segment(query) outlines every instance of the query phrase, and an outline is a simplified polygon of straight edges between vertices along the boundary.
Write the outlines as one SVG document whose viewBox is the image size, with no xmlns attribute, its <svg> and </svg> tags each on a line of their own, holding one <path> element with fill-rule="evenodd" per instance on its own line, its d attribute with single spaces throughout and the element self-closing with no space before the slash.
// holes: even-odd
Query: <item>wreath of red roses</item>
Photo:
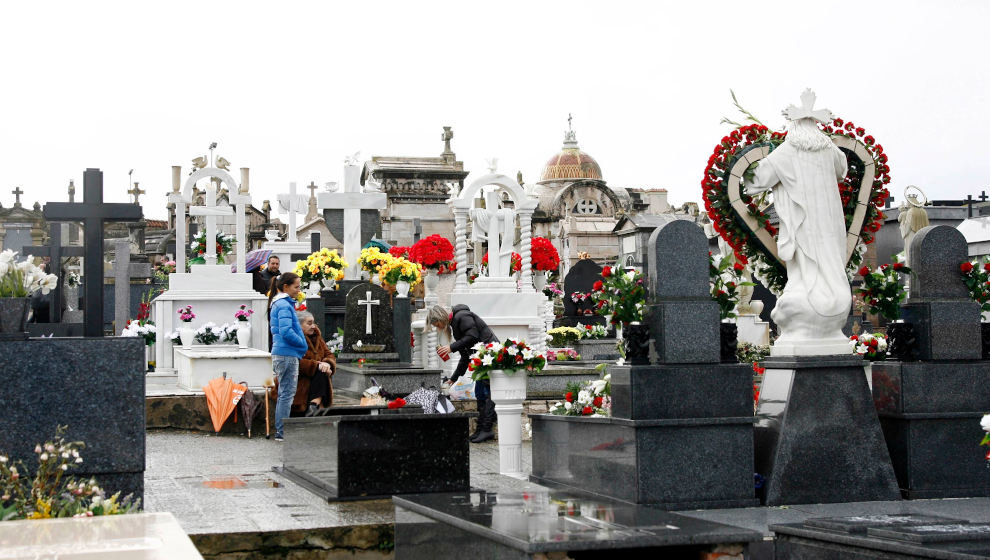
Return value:
<svg viewBox="0 0 990 560">
<path fill-rule="evenodd" d="M 754 242 L 753 233 L 731 205 L 726 188 L 728 173 L 744 150 L 752 146 L 769 145 L 771 152 L 786 139 L 786 132 L 771 131 L 763 124 L 752 124 L 738 127 L 722 139 L 710 157 L 701 183 L 705 208 L 715 229 L 733 249 L 737 259 L 744 264 L 753 263 L 756 273 L 772 291 L 781 291 L 786 283 L 786 269 L 772 255 L 765 253 L 760 244 Z M 863 245 L 874 242 L 874 233 L 881 228 L 885 216 L 881 210 L 890 194 L 885 185 L 890 182 L 888 158 L 873 136 L 867 135 L 865 129 L 837 117 L 830 123 L 818 123 L 823 132 L 832 136 L 847 136 L 864 144 L 875 163 L 875 173 L 871 188 L 871 193 L 860 237 Z M 838 185 L 848 228 L 857 203 L 864 167 L 858 157 L 843 149 L 847 157 L 849 172 Z M 769 217 L 750 195 L 742 194 L 741 199 L 746 205 L 749 213 L 772 237 L 778 234 Z M 855 270 L 862 261 L 861 251 L 855 251 L 847 267 Z"/>
</svg>

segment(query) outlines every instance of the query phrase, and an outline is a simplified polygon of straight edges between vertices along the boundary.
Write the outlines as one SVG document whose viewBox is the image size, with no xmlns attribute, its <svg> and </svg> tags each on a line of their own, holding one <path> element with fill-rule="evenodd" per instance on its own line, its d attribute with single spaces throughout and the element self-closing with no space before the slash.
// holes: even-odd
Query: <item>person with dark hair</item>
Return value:
<svg viewBox="0 0 990 560">
<path fill-rule="evenodd" d="M 280 261 L 279 257 L 275 255 L 271 255 L 268 259 L 267 264 L 264 270 L 257 269 L 252 272 L 254 289 L 263 294 L 267 295 L 273 279 L 279 276 L 280 272 Z"/>
<path fill-rule="evenodd" d="M 283 273 L 273 279 L 270 286 L 268 311 L 272 345 L 271 351 L 274 373 L 280 388 L 276 404 L 275 417 L 275 441 L 283 441 L 284 437 L 283 426 L 285 418 L 289 417 L 291 406 L 295 395 L 298 378 L 300 360 L 306 353 L 308 346 L 295 311 L 294 299 L 300 291 L 300 277 L 293 273 Z"/>
<path fill-rule="evenodd" d="M 475 345 L 480 342 L 487 343 L 499 342 L 497 337 L 483 319 L 471 311 L 466 305 L 460 304 L 453 307 L 450 313 L 443 307 L 436 305 L 429 309 L 427 320 L 437 330 L 446 334 L 450 345 L 437 347 L 437 354 L 442 358 L 446 358 L 452 352 L 460 352 L 460 359 L 450 381 L 456 382 L 458 378 L 466 372 Z M 496 420 L 495 406 L 491 398 L 489 379 L 475 381 L 475 391 L 479 415 L 477 429 L 470 439 L 471 443 L 480 443 L 494 438 L 493 426 Z"/>
</svg>

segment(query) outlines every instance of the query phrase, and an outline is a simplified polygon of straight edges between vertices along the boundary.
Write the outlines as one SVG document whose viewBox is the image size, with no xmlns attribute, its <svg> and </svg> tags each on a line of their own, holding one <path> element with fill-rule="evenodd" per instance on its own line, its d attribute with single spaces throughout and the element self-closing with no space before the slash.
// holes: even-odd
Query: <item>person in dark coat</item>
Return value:
<svg viewBox="0 0 990 560">
<path fill-rule="evenodd" d="M 336 357 L 330 350 L 323 338 L 320 329 L 316 326 L 314 316 L 307 311 L 296 311 L 307 342 L 308 348 L 299 365 L 299 375 L 296 394 L 293 403 L 293 412 L 303 413 L 307 416 L 313 416 L 318 410 L 331 406 L 333 395 L 331 379 L 336 367 Z"/>
<path fill-rule="evenodd" d="M 446 346 L 438 346 L 437 353 L 442 359 L 454 352 L 460 353 L 460 359 L 450 381 L 456 382 L 467 370 L 471 355 L 475 352 L 474 347 L 478 342 L 489 343 L 499 342 L 497 337 L 484 320 L 474 313 L 466 305 L 460 304 L 454 306 L 450 312 L 438 305 L 432 307 L 428 314 L 428 322 L 435 328 L 446 333 L 450 344 Z M 490 391 L 490 380 L 484 379 L 475 382 L 475 392 L 479 414 L 477 431 L 471 437 L 470 442 L 479 443 L 494 438 L 493 426 L 496 420 L 496 415 Z"/>
<path fill-rule="evenodd" d="M 273 255 L 269 257 L 266 267 L 262 270 L 258 269 L 252 272 L 254 289 L 267 296 L 272 280 L 280 275 L 280 260 L 278 256 Z"/>
</svg>

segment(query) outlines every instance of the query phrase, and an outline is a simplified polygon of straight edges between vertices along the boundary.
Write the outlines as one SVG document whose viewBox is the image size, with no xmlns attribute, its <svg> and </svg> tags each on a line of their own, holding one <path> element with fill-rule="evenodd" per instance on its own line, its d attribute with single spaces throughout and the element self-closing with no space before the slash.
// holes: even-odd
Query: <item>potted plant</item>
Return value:
<svg viewBox="0 0 990 560">
<path fill-rule="evenodd" d="M 293 272 L 298 275 L 307 290 L 311 289 L 314 282 L 318 283 L 321 291 L 332 291 L 339 280 L 343 279 L 345 270 L 349 265 L 336 251 L 325 248 L 311 254 L 305 259 L 296 262 Z"/>
<path fill-rule="evenodd" d="M 546 366 L 546 360 L 544 356 L 536 352 L 523 341 L 508 339 L 501 343 L 478 343 L 472 348 L 476 351 L 472 356 L 468 366 L 474 380 L 491 379 L 491 398 L 495 405 L 499 428 L 500 473 L 523 477 L 520 452 L 521 444 L 521 420 L 522 404 L 526 397 L 526 384 L 528 372 L 538 372 Z"/>
<path fill-rule="evenodd" d="M 395 287 L 398 298 L 406 298 L 411 288 L 421 281 L 421 266 L 403 257 L 394 257 L 382 270 L 384 270 L 384 282 Z"/>
<path fill-rule="evenodd" d="M 990 272 L 990 257 L 986 257 L 981 264 L 979 260 L 961 262 L 960 270 L 970 296 L 980 307 L 982 315 L 990 311 Z M 990 323 L 981 320 L 982 359 L 990 359 Z"/>
<path fill-rule="evenodd" d="M 196 316 L 192 311 L 192 305 L 188 305 L 177 311 L 183 324 L 178 330 L 183 349 L 190 349 L 197 331 L 193 330 L 190 324 Z"/>
<path fill-rule="evenodd" d="M 725 256 L 716 257 L 709 252 L 709 268 L 711 297 L 719 305 L 720 317 L 720 358 L 723 363 L 734 363 L 736 359 L 736 350 L 738 335 L 738 326 L 733 321 L 737 316 L 736 308 L 739 302 L 741 287 L 756 286 L 751 282 L 743 281 L 742 273 L 745 269 L 744 265 Z"/>
<path fill-rule="evenodd" d="M 881 265 L 876 271 L 864 265 L 857 271 L 863 279 L 863 285 L 855 290 L 856 295 L 861 296 L 871 313 L 880 315 L 890 321 L 887 326 L 888 350 L 890 356 L 896 360 L 909 361 L 916 359 L 915 331 L 912 324 L 903 322 L 900 318 L 901 304 L 907 296 L 904 287 L 900 282 L 899 274 L 911 274 L 911 269 L 898 260 L 893 263 Z"/>
<path fill-rule="evenodd" d="M 393 259 L 391 255 L 387 253 L 382 253 L 379 248 L 374 246 L 362 249 L 358 261 L 360 268 L 371 275 L 371 282 L 381 286 L 381 271 L 387 268 Z"/>
<path fill-rule="evenodd" d="M 45 295 L 57 286 L 58 277 L 53 274 L 48 274 L 34 264 L 30 259 L 20 262 L 15 262 L 16 252 L 8 249 L 0 253 L 0 337 L 15 338 L 27 338 L 25 326 L 30 308 L 30 295 L 39 290 Z"/>
<path fill-rule="evenodd" d="M 418 241 L 409 249 L 409 260 L 418 263 L 427 271 L 424 283 L 427 290 L 432 293 L 437 288 L 440 274 L 456 271 L 456 264 L 454 260 L 454 248 L 450 241 L 442 236 L 435 234 Z"/>
<path fill-rule="evenodd" d="M 605 316 L 610 323 L 616 327 L 617 338 L 623 339 L 622 343 L 626 358 L 633 364 L 641 365 L 649 363 L 649 331 L 646 325 L 642 324 L 646 295 L 645 283 L 641 273 L 632 269 L 621 271 L 618 267 L 614 269 L 606 265 L 602 270 L 602 280 L 595 282 L 590 296 L 595 303 L 595 313 Z"/>
<path fill-rule="evenodd" d="M 250 347 L 251 329 L 249 321 L 254 312 L 245 305 L 243 303 L 235 313 L 234 316 L 237 321 L 236 334 L 236 338 L 240 348 L 246 348 Z"/>
<path fill-rule="evenodd" d="M 537 291 L 542 291 L 546 285 L 547 279 L 546 273 L 555 271 L 559 268 L 560 260 L 558 252 L 548 238 L 536 236 L 531 239 L 531 255 L 532 269 L 536 272 L 534 275 L 534 285 Z"/>
</svg>

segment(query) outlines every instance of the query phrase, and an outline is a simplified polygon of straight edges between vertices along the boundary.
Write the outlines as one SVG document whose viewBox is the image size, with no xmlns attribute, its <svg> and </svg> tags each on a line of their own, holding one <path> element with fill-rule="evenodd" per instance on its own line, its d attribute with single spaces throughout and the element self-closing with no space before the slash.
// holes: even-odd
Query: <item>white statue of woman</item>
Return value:
<svg viewBox="0 0 990 560">
<path fill-rule="evenodd" d="M 928 201 L 918 201 L 918 194 L 912 193 L 908 194 L 908 190 L 913 188 L 919 191 L 923 197 L 924 195 L 919 188 L 911 185 L 905 189 L 906 204 L 902 203 L 898 218 L 899 228 L 904 244 L 904 259 L 905 265 L 910 267 L 909 252 L 910 244 L 917 232 L 930 224 L 929 219 L 923 205 Z"/>
<path fill-rule="evenodd" d="M 785 142 L 758 163 L 753 185 L 746 185 L 750 194 L 772 189 L 775 209 L 780 218 L 778 253 L 787 270 L 787 282 L 771 316 L 781 329 L 772 351 L 772 355 L 818 355 L 849 354 L 848 340 L 841 331 L 851 308 L 851 294 L 846 272 L 846 225 L 837 183 L 847 172 L 846 158 L 826 134 L 820 131 L 815 121 L 829 121 L 833 118 L 828 110 L 813 110 L 815 95 L 810 89 L 801 95 L 802 107 L 789 106 L 783 113 L 790 122 Z"/>
<path fill-rule="evenodd" d="M 514 234 L 514 212 L 509 209 L 503 209 L 499 207 L 498 196 L 496 192 L 488 192 L 485 197 L 486 209 L 472 209 L 471 216 L 474 225 L 472 237 L 475 241 L 488 240 L 488 271 L 487 276 L 491 278 L 506 278 L 510 276 L 511 258 Z"/>
</svg>

